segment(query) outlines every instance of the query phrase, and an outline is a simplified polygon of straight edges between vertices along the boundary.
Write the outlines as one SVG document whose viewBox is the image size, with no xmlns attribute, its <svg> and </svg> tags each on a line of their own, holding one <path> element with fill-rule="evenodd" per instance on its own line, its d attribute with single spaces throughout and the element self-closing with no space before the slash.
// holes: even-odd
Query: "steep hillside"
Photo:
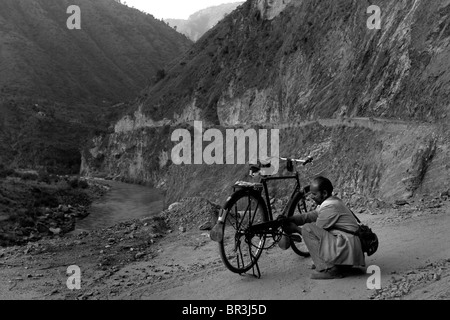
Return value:
<svg viewBox="0 0 450 320">
<path fill-rule="evenodd" d="M 450 10 L 447 1 L 382 1 L 378 3 L 384 14 L 382 30 L 370 30 L 366 27 L 368 3 L 345 0 L 337 1 L 280 1 L 264 1 L 273 4 L 274 8 L 270 9 L 260 5 L 263 1 L 248 1 L 238 10 L 229 15 L 171 68 L 167 77 L 148 92 L 148 98 L 143 102 L 144 110 L 154 117 L 153 109 L 162 105 L 160 117 L 174 118 L 178 115 L 197 110 L 201 119 L 223 124 L 276 121 L 305 120 L 343 115 L 354 116 L 378 116 L 390 118 L 433 120 L 444 118 L 448 113 L 449 56 L 448 47 L 450 31 L 448 27 Z M 289 5 L 280 13 L 276 6 L 285 6 L 283 2 Z M 239 109 L 237 113 L 230 112 Z"/>
<path fill-rule="evenodd" d="M 244 178 L 247 172 L 245 166 L 170 165 L 170 152 L 174 144 L 170 140 L 170 134 L 178 125 L 195 120 L 202 120 L 205 127 L 273 127 L 281 129 L 281 154 L 293 156 L 311 154 L 318 158 L 313 167 L 304 173 L 304 178 L 324 173 L 335 181 L 341 194 L 357 203 L 359 194 L 388 201 L 424 193 L 436 194 L 449 188 L 450 160 L 447 118 L 450 111 L 448 101 L 450 89 L 449 55 L 450 35 L 450 1 L 430 1 L 423 0 L 381 1 L 377 3 L 382 12 L 381 30 L 371 30 L 367 28 L 369 2 L 342 0 L 298 0 L 286 1 L 250 0 L 229 15 L 199 41 L 183 56 L 169 66 L 166 77 L 145 92 L 135 105 L 135 109 L 116 123 L 114 134 L 97 138 L 85 151 L 83 171 L 89 174 L 98 171 L 132 181 L 151 181 L 166 188 L 171 200 L 188 195 L 200 195 L 223 199 L 234 180 Z"/>
<path fill-rule="evenodd" d="M 75 174 L 79 172 L 81 161 L 80 149 L 90 136 L 112 131 L 108 125 L 120 116 L 130 105 L 122 103 L 112 106 L 105 104 L 96 105 L 85 103 L 72 104 L 61 102 L 54 102 L 44 99 L 21 97 L 8 98 L 0 99 L 0 162 L 9 167 L 20 168 L 31 168 L 56 173 L 69 174 Z"/>
<path fill-rule="evenodd" d="M 45 97 L 50 100 L 69 101 L 102 101 L 119 102 L 134 97 L 149 83 L 157 70 L 162 68 L 164 64 L 184 52 L 190 46 L 190 41 L 151 16 L 125 6 L 111 0 L 100 0 L 96 1 L 82 0 L 71 1 L 65 0 L 60 1 L 38 0 L 34 1 L 20 0 L 2 0 L 2 9 L 0 13 L 0 59 L 1 66 L 0 87 L 2 94 Z M 72 15 L 65 12 L 70 5 L 78 5 L 81 11 L 81 30 L 71 30 L 67 29 L 67 19 Z"/>
<path fill-rule="evenodd" d="M 32 167 L 76 173 L 80 165 L 80 148 L 86 138 L 108 130 L 109 124 L 129 106 L 125 102 L 136 97 L 142 89 L 154 81 L 158 71 L 163 69 L 164 65 L 182 53 L 191 45 L 191 41 L 152 16 L 110 0 L 89 1 L 85 0 L 63 1 L 38 0 L 34 1 L 20 0 L 2 0 L 0 14 L 0 161 L 10 166 Z M 78 5 L 81 11 L 81 29 L 71 30 L 67 29 L 67 19 L 72 15 L 66 13 L 69 5 Z"/>
<path fill-rule="evenodd" d="M 172 27 L 192 40 L 197 41 L 198 39 L 227 15 L 234 10 L 240 5 L 244 2 L 238 2 L 234 3 L 223 4 L 218 6 L 210 7 L 199 11 L 191 15 L 187 20 L 181 19 L 164 19 Z"/>
</svg>

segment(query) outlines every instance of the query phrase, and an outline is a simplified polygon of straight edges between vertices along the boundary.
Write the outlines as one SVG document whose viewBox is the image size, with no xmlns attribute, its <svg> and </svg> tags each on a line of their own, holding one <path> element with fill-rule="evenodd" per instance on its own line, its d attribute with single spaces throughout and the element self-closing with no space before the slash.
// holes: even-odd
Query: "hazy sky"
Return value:
<svg viewBox="0 0 450 320">
<path fill-rule="evenodd" d="M 129 7 L 134 7 L 142 11 L 147 12 L 159 19 L 164 18 L 171 18 L 186 19 L 195 12 L 208 7 L 222 4 L 243 1 L 241 0 L 122 0 L 122 3 L 126 2 Z"/>
</svg>

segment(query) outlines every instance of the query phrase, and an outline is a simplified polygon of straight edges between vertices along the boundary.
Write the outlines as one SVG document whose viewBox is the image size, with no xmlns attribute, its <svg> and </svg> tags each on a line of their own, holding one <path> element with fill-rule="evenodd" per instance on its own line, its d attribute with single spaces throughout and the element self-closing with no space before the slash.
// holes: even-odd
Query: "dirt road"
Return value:
<svg viewBox="0 0 450 320">
<path fill-rule="evenodd" d="M 261 279 L 233 274 L 224 267 L 219 256 L 217 244 L 209 239 L 209 232 L 201 231 L 196 227 L 185 232 L 169 227 L 158 233 L 150 220 L 122 223 L 110 228 L 69 235 L 25 246 L 0 249 L 0 299 L 190 299 L 222 300 L 235 299 L 255 300 L 266 299 L 370 299 L 415 298 L 450 299 L 450 232 L 450 201 L 442 200 L 438 206 L 427 207 L 418 202 L 379 211 L 377 215 L 361 214 L 361 219 L 370 224 L 379 236 L 381 244 L 378 253 L 366 260 L 367 266 L 375 265 L 380 267 L 382 290 L 376 292 L 367 288 L 368 275 L 365 271 L 349 274 L 343 279 L 320 282 L 309 278 L 311 260 L 299 257 L 290 250 L 284 251 L 276 247 L 263 254 L 260 259 Z M 149 190 L 126 186 L 130 192 L 125 194 L 119 185 L 115 191 L 126 195 L 135 206 L 131 212 L 148 212 L 148 205 L 145 201 L 139 202 Z M 69 290 L 66 284 L 68 276 L 67 267 L 71 265 L 79 265 L 82 273 L 81 290 Z M 114 206 L 124 216 L 121 206 L 128 200 L 118 201 L 118 194 L 113 192 L 108 197 L 94 205 L 102 207 Z M 101 217 L 100 224 L 108 219 Z M 88 226 L 95 226 L 94 220 Z"/>
<path fill-rule="evenodd" d="M 175 237 L 178 241 L 166 239 L 174 244 L 164 244 L 164 253 L 157 257 L 158 265 L 170 264 L 172 260 L 186 266 L 201 262 L 205 266 L 192 275 L 185 274 L 184 278 L 173 277 L 154 285 L 142 288 L 137 292 L 139 297 L 146 299 L 276 299 L 284 300 L 295 299 L 368 299 L 374 292 L 367 289 L 366 283 L 370 275 L 354 273 L 343 279 L 324 281 L 310 280 L 309 275 L 313 272 L 309 268 L 312 260 L 296 256 L 291 250 L 283 251 L 276 247 L 260 257 L 260 265 L 262 276 L 260 280 L 247 276 L 243 277 L 230 272 L 220 263 L 216 243 L 207 242 L 204 246 L 198 248 L 192 243 L 183 244 L 181 240 L 187 236 L 182 235 Z M 381 270 L 382 287 L 386 287 L 393 277 L 439 260 L 450 258 L 450 235 L 448 231 L 450 227 L 449 207 L 436 214 L 429 212 L 416 213 L 412 218 L 393 223 L 380 221 L 398 213 L 394 211 L 382 216 L 362 216 L 365 221 L 371 220 L 380 239 L 381 245 L 378 252 L 372 257 L 366 259 L 367 266 L 376 264 Z M 450 277 L 441 277 L 440 283 L 444 289 L 450 291 Z"/>
</svg>

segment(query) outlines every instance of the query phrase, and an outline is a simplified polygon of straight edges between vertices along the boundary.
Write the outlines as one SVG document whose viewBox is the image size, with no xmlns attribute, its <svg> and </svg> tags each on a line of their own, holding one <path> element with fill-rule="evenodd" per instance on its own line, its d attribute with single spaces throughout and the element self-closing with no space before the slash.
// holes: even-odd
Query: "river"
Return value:
<svg viewBox="0 0 450 320">
<path fill-rule="evenodd" d="M 108 227 L 123 221 L 142 218 L 160 213 L 163 209 L 164 205 L 164 196 L 162 191 L 160 190 L 139 185 L 130 184 L 114 181 L 104 181 L 113 188 L 102 198 L 93 202 L 90 210 L 90 214 L 84 219 L 77 222 L 76 229 L 91 230 Z"/>
</svg>

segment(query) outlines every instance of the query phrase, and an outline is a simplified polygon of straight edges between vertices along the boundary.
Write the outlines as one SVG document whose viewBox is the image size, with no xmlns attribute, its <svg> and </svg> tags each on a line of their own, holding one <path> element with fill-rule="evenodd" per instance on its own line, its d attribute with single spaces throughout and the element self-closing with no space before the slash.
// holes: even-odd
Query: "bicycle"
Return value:
<svg viewBox="0 0 450 320">
<path fill-rule="evenodd" d="M 221 259 L 227 268 L 234 273 L 242 274 L 252 269 L 254 277 L 260 278 L 261 274 L 257 263 L 263 250 L 268 250 L 277 245 L 283 236 L 289 236 L 291 247 L 295 253 L 305 258 L 310 255 L 299 234 L 288 234 L 283 231 L 283 218 L 307 212 L 306 195 L 309 191 L 309 185 L 302 189 L 298 172 L 295 168 L 295 175 L 285 176 L 262 176 L 258 183 L 252 183 L 240 181 L 236 182 L 233 187 L 233 193 L 227 200 L 222 209 L 215 228 L 221 228 L 221 235 L 218 239 Z M 293 180 L 297 180 L 294 189 L 279 218 L 274 220 L 267 184 L 268 181 L 279 180 Z M 287 172 L 294 172 L 294 163 L 300 163 L 304 165 L 312 162 L 313 158 L 309 157 L 305 159 L 278 158 L 283 161 L 287 161 Z M 254 176 L 261 172 L 261 168 L 269 168 L 271 163 L 264 165 L 258 161 L 258 165 L 250 167 L 250 175 Z M 269 247 L 263 247 L 270 236 L 274 241 Z M 262 193 L 264 189 L 265 200 Z"/>
</svg>

